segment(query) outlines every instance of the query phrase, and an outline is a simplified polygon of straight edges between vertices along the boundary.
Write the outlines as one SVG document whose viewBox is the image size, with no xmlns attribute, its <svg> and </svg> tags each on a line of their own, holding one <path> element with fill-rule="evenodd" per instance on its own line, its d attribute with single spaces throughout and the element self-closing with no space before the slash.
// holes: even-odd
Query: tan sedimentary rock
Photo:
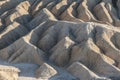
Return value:
<svg viewBox="0 0 120 80">
<path fill-rule="evenodd" d="M 44 52 L 28 42 L 23 38 L 20 39 L 16 41 L 16 42 L 9 46 L 5 48 L 0 51 L 1 54 L 0 55 L 1 59 L 6 60 L 8 60 L 8 62 L 15 63 L 23 63 L 21 62 L 35 63 L 40 65 L 44 62 L 45 58 L 44 57 Z"/>
<path fill-rule="evenodd" d="M 72 74 L 77 77 L 81 80 L 110 80 L 112 79 L 108 79 L 100 77 L 86 67 L 82 64 L 78 62 L 75 62 L 66 69 Z"/>
<path fill-rule="evenodd" d="M 103 57 L 104 55 L 100 53 L 99 48 L 96 46 L 94 44 L 91 40 L 89 40 L 86 42 L 81 43 L 79 46 L 74 46 L 72 50 L 72 54 L 71 57 L 72 55 L 71 59 L 71 63 L 77 61 L 79 61 L 88 67 L 93 70 L 93 71 L 105 76 L 105 75 L 108 76 L 114 76 L 119 77 L 120 73 L 120 70 L 119 69 L 115 67 L 111 64 L 113 62 L 106 61 L 106 59 L 103 59 L 106 57 Z"/>
<path fill-rule="evenodd" d="M 94 7 L 101 1 L 99 0 L 84 0 L 84 3 L 85 1 L 87 5 L 89 10 L 92 12 Z M 106 1 L 108 0 L 104 0 Z"/>
<path fill-rule="evenodd" d="M 12 43 L 17 40 L 17 39 L 21 37 L 27 33 L 28 33 L 28 31 L 24 26 L 19 24 L 20 23 L 14 22 L 13 23 L 8 26 L 7 26 L 5 30 L 1 32 L 0 36 L 1 40 L 0 38 L 0 45 L 1 43 L 0 47 L 1 49 L 6 47 L 7 46 L 11 43 Z"/>
<path fill-rule="evenodd" d="M 0 10 L 0 14 L 3 14 L 5 11 L 15 8 L 19 3 L 25 1 L 23 0 L 15 0 L 17 1 L 13 0 L 5 0 L 5 1 L 1 6 Z"/>
<path fill-rule="evenodd" d="M 35 75 L 41 80 L 43 78 L 53 80 L 78 80 L 77 77 L 81 80 L 120 80 L 120 29 L 119 31 L 120 21 L 119 17 L 120 8 L 119 6 L 120 0 L 7 0 L 5 1 L 0 1 L 0 64 L 7 64 L 2 61 L 7 61 L 8 64 L 19 67 L 18 64 L 23 66 L 19 68 L 22 70 L 19 77 L 20 80 L 31 80 L 35 79 Z M 23 70 L 27 67 L 21 63 L 27 63 L 36 65 L 36 67 L 32 67 L 30 69 Z M 9 74 L 5 72 L 0 72 L 0 75 L 4 77 L 4 76 Z M 28 74 L 24 74 L 25 71 L 28 71 Z M 39 70 L 35 70 L 39 67 L 40 66 Z M 32 72 L 32 68 L 35 68 Z M 36 75 L 35 72 L 36 71 Z"/>
<path fill-rule="evenodd" d="M 57 3 L 57 1 L 53 1 L 49 3 L 46 7 L 48 10 L 52 10 L 52 9 Z"/>
<path fill-rule="evenodd" d="M 51 27 L 44 33 L 48 33 L 46 34 L 42 34 L 44 35 L 38 42 L 38 47 L 44 50 L 45 52 L 45 50 L 48 51 L 56 44 L 56 36 L 57 38 L 56 34 L 57 34 L 54 28 L 52 27 Z"/>
<path fill-rule="evenodd" d="M 34 5 L 34 7 L 32 13 L 33 15 L 37 14 L 37 12 L 41 10 L 43 8 L 47 6 L 47 4 L 49 4 L 52 0 L 47 1 L 49 0 L 40 0 L 42 1 L 37 0 Z"/>
<path fill-rule="evenodd" d="M 19 5 L 19 6 L 16 7 L 21 7 L 25 9 L 27 11 L 29 11 L 30 5 L 29 1 L 23 1 L 25 2 L 21 2 Z"/>
<path fill-rule="evenodd" d="M 89 10 L 87 5 L 87 1 L 84 0 L 78 7 L 77 9 L 78 13 L 78 18 L 84 21 L 86 21 L 95 20 L 94 16 L 92 14 Z"/>
<path fill-rule="evenodd" d="M 0 80 L 18 80 L 18 73 L 21 71 L 19 69 L 11 66 L 4 66 L 0 65 Z"/>
<path fill-rule="evenodd" d="M 111 16 L 113 20 L 113 24 L 118 27 L 120 26 L 120 22 L 119 17 L 117 11 L 112 5 L 113 4 L 107 3 L 106 6 L 106 8 Z"/>
<path fill-rule="evenodd" d="M 94 12 L 98 19 L 98 20 L 111 23 L 111 25 L 113 21 L 109 13 L 108 14 L 108 10 L 105 8 L 105 4 L 106 3 L 102 2 L 97 5 L 96 6 L 94 9 Z"/>
<path fill-rule="evenodd" d="M 75 18 L 76 17 L 72 15 L 75 14 L 73 7 L 76 3 L 77 2 L 73 2 L 61 15 L 60 18 L 61 19 L 69 21 L 78 22 L 84 22 L 82 20 Z"/>
<path fill-rule="evenodd" d="M 53 67 L 46 63 L 45 63 L 41 65 L 40 68 L 39 67 L 36 71 L 36 77 L 39 78 L 47 79 L 51 77 L 56 75 L 57 73 L 57 72 Z"/>
<path fill-rule="evenodd" d="M 99 26 L 97 29 L 96 27 L 97 32 L 96 39 L 97 39 L 96 43 L 98 47 L 99 45 L 99 48 L 103 50 L 105 54 L 106 55 L 113 59 L 114 60 L 118 63 L 120 63 L 120 59 L 119 58 L 120 54 L 119 47 L 119 41 L 118 43 L 119 38 L 117 36 L 119 35 L 119 31 L 115 33 L 114 34 L 114 30 L 106 30 L 105 28 L 101 29 Z"/>
<path fill-rule="evenodd" d="M 67 7 L 67 0 L 64 0 L 60 2 L 53 7 L 51 11 L 55 16 L 59 16 Z M 64 7 L 63 8 L 63 6 L 64 6 Z"/>
<path fill-rule="evenodd" d="M 55 63 L 59 66 L 63 66 L 67 64 L 69 62 L 70 56 L 70 51 L 72 46 L 74 45 L 74 41 L 73 41 L 68 37 L 67 36 L 59 42 L 58 43 L 56 46 L 51 49 L 52 56 L 51 54 L 50 59 L 50 60 Z"/>
<path fill-rule="evenodd" d="M 29 9 L 30 4 L 28 2 L 24 2 L 22 3 L 15 8 L 12 12 L 11 15 L 10 15 L 5 19 L 6 23 L 6 25 L 10 25 L 11 23 L 15 21 L 23 25 L 25 25 L 27 22 L 28 24 L 28 22 L 31 18 L 31 17 L 28 12 L 27 10 Z M 25 7 L 24 8 L 24 6 L 25 6 Z"/>
<path fill-rule="evenodd" d="M 45 8 L 39 12 L 34 19 L 29 22 L 28 25 L 29 27 L 27 28 L 31 29 L 35 28 L 37 26 L 43 21 L 47 20 L 48 19 L 56 20 L 56 19 L 53 15 L 48 9 Z"/>
</svg>

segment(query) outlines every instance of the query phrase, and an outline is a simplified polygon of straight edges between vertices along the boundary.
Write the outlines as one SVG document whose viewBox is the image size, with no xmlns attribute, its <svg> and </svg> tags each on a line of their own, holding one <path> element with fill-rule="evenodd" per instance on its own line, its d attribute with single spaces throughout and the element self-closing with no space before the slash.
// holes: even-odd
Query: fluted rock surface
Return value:
<svg viewBox="0 0 120 80">
<path fill-rule="evenodd" d="M 20 73 L 18 77 L 19 80 L 35 80 L 39 79 L 44 80 L 48 79 L 51 80 L 120 80 L 120 22 L 120 0 L 1 0 L 0 3 L 0 65 L 6 65 L 14 66 L 20 69 Z M 0 79 L 3 78 L 2 80 L 16 80 L 17 76 L 19 71 L 16 72 L 16 79 L 11 78 L 14 77 L 14 74 L 9 75 L 10 72 L 0 72 Z M 2 69 L 0 66 L 0 70 L 2 70 L 5 66 Z M 5 75 L 8 75 L 6 79 Z"/>
</svg>

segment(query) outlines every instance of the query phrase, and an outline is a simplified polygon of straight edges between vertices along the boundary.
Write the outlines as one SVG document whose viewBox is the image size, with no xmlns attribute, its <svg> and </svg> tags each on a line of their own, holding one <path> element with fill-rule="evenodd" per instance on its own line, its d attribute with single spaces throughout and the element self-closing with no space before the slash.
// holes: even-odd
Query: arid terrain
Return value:
<svg viewBox="0 0 120 80">
<path fill-rule="evenodd" d="M 0 80 L 120 80 L 120 0 L 0 0 Z"/>
</svg>

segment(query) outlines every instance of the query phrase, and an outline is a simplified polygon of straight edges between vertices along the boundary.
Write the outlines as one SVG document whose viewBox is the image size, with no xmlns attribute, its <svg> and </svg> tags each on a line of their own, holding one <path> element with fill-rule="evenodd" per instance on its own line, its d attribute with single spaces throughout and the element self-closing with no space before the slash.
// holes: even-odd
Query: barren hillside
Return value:
<svg viewBox="0 0 120 80">
<path fill-rule="evenodd" d="M 120 80 L 120 0 L 0 0 L 0 80 Z"/>
</svg>

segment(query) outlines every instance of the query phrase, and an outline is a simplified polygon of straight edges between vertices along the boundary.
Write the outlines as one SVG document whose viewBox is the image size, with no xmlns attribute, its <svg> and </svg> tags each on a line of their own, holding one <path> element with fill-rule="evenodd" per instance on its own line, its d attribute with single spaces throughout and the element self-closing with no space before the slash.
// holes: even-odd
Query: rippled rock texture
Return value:
<svg viewBox="0 0 120 80">
<path fill-rule="evenodd" d="M 1 0 L 0 3 L 0 64 L 3 65 L 10 65 L 19 69 L 16 73 L 17 76 L 19 71 L 18 80 L 38 80 L 36 79 L 45 80 L 102 80 L 120 80 L 120 0 Z M 0 71 L 0 78 L 10 73 L 1 72 Z M 17 80 L 12 78 L 14 73 L 10 74 L 12 80 Z M 1 80 L 10 80 L 10 79 L 5 78 Z M 2 68 L 0 66 L 0 70 L 4 68 L 5 66 Z"/>
</svg>

